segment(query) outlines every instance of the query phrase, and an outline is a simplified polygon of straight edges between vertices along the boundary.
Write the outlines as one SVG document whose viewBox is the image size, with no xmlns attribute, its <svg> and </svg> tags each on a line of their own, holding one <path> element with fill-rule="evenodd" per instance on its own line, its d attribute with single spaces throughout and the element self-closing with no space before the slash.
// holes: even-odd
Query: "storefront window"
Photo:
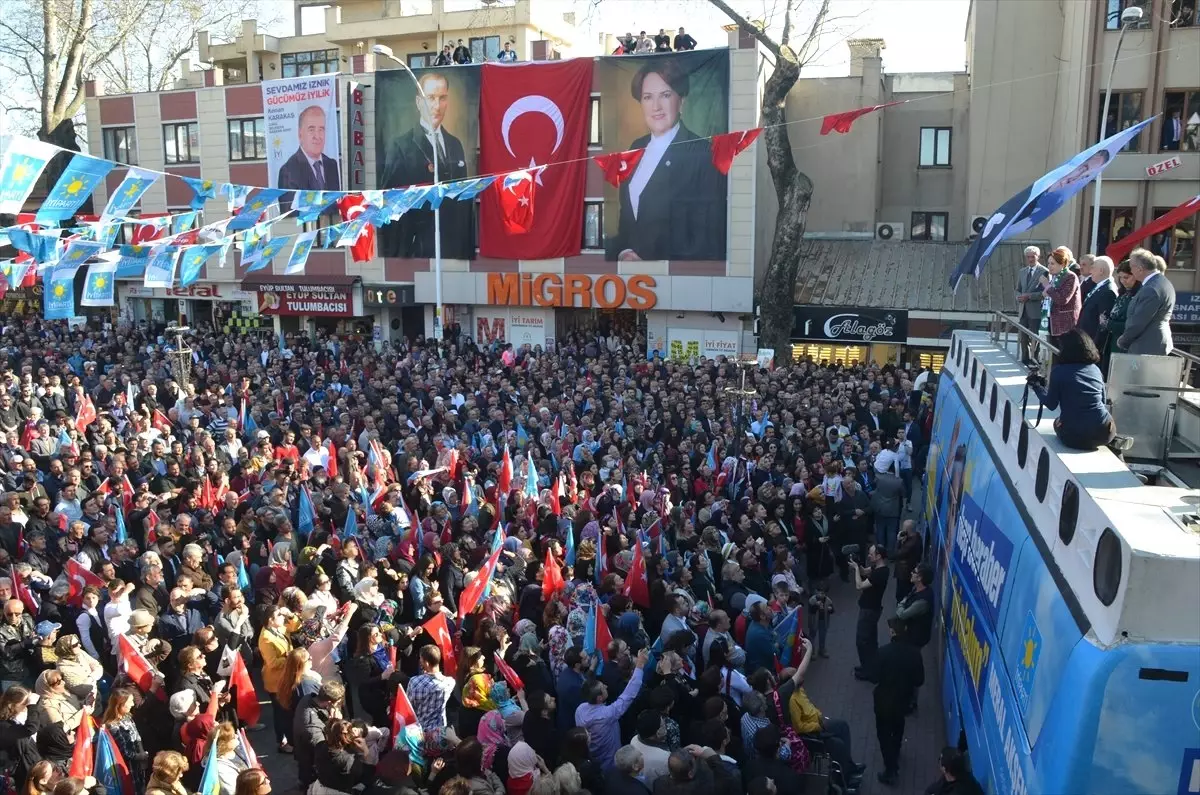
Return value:
<svg viewBox="0 0 1200 795">
<path fill-rule="evenodd" d="M 819 363 L 828 363 L 844 365 L 855 365 L 866 361 L 869 349 L 865 346 L 842 346 L 806 343 L 794 343 L 792 347 L 792 355 L 793 361 L 800 361 L 807 358 Z"/>
<path fill-rule="evenodd" d="M 930 369 L 936 373 L 940 372 L 943 368 L 946 358 L 944 353 L 930 353 L 927 352 L 918 354 L 918 363 L 921 369 Z"/>
</svg>

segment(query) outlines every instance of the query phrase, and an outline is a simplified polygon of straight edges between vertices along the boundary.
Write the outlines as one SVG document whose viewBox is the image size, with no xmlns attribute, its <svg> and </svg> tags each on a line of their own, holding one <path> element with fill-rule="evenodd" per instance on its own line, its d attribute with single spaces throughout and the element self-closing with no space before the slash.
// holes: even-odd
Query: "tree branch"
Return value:
<svg viewBox="0 0 1200 795">
<path fill-rule="evenodd" d="M 816 45 L 823 31 L 830 9 L 830 0 L 822 0 L 821 6 L 803 43 L 797 53 L 797 58 L 801 65 L 806 64 L 811 53 L 810 48 Z"/>
<path fill-rule="evenodd" d="M 708 1 L 725 14 L 732 20 L 744 31 L 752 35 L 769 51 L 779 58 L 780 44 L 776 42 L 762 30 L 733 9 L 725 0 L 710 0 Z"/>
<path fill-rule="evenodd" d="M 791 0 L 786 0 L 784 20 L 782 33 L 780 39 L 781 45 L 789 45 L 791 36 L 792 26 L 791 14 L 792 12 L 792 4 Z"/>
</svg>

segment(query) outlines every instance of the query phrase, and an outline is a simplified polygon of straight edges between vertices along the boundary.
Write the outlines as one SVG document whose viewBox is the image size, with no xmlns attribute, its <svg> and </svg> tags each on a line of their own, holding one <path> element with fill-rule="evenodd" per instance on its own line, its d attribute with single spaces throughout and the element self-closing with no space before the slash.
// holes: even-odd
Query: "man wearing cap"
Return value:
<svg viewBox="0 0 1200 795">
<path fill-rule="evenodd" d="M 32 665 L 34 648 L 38 637 L 33 619 L 26 614 L 23 603 L 16 599 L 9 599 L 3 606 L 4 614 L 0 626 L 0 690 L 7 690 L 10 686 L 18 685 L 29 688 L 33 683 Z"/>
</svg>

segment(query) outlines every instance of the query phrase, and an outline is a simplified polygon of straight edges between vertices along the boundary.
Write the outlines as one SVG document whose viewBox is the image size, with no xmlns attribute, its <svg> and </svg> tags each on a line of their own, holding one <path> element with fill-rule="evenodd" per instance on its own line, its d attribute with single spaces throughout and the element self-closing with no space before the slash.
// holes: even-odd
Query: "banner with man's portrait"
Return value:
<svg viewBox="0 0 1200 795">
<path fill-rule="evenodd" d="M 333 191 L 342 189 L 340 174 L 340 146 L 336 105 L 337 73 L 266 81 L 262 82 L 269 187 L 300 191 Z"/>
<path fill-rule="evenodd" d="M 727 255 L 727 178 L 713 166 L 709 136 L 729 132 L 729 55 L 727 50 L 705 50 L 639 57 L 623 56 L 597 58 L 595 78 L 601 92 L 601 139 L 604 152 L 643 149 L 631 176 L 615 188 L 606 185 L 604 212 L 605 257 L 611 260 L 725 260 Z"/>
<path fill-rule="evenodd" d="M 415 69 L 416 83 L 405 70 L 395 69 L 375 72 L 375 107 L 377 188 L 388 189 L 434 182 L 434 150 L 437 146 L 438 181 L 447 182 L 476 175 L 479 130 L 480 67 L 461 64 L 453 67 Z M 378 251 L 385 257 L 430 258 L 435 256 L 433 211 L 427 208 L 406 212 L 400 219 L 381 228 Z M 475 256 L 476 231 L 474 202 L 447 200 L 440 205 L 441 254 L 444 259 L 470 259 Z M 417 91 L 417 83 L 422 87 L 424 100 Z"/>
</svg>

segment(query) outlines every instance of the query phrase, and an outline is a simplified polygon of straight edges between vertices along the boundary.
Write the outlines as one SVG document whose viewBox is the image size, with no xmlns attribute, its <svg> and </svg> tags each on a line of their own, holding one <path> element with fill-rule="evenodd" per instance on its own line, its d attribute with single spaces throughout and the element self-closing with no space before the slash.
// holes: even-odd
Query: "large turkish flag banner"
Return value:
<svg viewBox="0 0 1200 795">
<path fill-rule="evenodd" d="M 481 229 L 480 252 L 483 256 L 511 259 L 547 259 L 579 254 L 582 242 L 583 200 L 585 196 L 590 99 L 592 83 L 592 58 L 565 61 L 483 65 L 480 94 L 480 173 L 500 175 L 517 170 L 547 168 L 535 171 L 537 206 L 530 231 L 520 235 L 507 233 L 497 191 L 485 191 L 481 198 Z"/>
</svg>

